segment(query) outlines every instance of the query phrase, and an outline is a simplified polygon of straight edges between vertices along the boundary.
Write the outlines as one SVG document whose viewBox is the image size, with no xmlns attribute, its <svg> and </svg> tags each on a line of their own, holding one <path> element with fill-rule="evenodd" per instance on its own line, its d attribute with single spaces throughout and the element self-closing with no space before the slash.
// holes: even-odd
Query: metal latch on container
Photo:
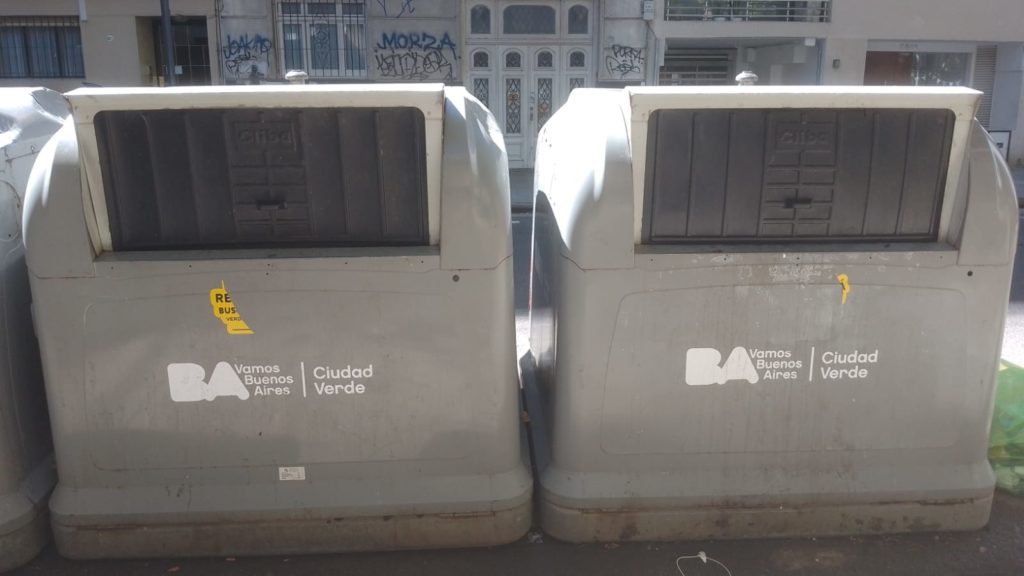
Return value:
<svg viewBox="0 0 1024 576">
<path fill-rule="evenodd" d="M 256 206 L 258 210 L 287 210 L 287 205 L 286 201 L 269 201 L 267 202 L 258 202 Z"/>
<path fill-rule="evenodd" d="M 840 274 L 836 277 L 842 288 L 841 304 L 845 304 L 846 303 L 851 288 L 850 287 L 849 278 L 847 274 Z"/>
</svg>

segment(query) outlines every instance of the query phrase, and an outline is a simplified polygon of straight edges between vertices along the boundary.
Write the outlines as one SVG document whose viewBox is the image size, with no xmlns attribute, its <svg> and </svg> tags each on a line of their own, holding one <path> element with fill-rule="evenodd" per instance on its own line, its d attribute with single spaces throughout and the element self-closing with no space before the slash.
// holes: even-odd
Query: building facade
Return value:
<svg viewBox="0 0 1024 576">
<path fill-rule="evenodd" d="M 590 86 L 731 84 L 738 71 L 752 70 L 763 84 L 904 85 L 959 85 L 976 87 L 986 94 L 979 118 L 1005 147 L 1011 162 L 1024 162 L 1024 28 L 1024 3 L 1019 0 L 830 0 L 800 1 L 750 0 L 171 0 L 175 83 L 200 84 L 281 82 L 288 69 L 304 69 L 312 82 L 440 82 L 465 86 L 492 109 L 505 134 L 513 166 L 530 165 L 538 130 L 576 87 Z M 159 0 L 6 0 L 0 4 L 0 85 L 44 85 L 61 91 L 83 86 L 166 85 Z"/>
</svg>

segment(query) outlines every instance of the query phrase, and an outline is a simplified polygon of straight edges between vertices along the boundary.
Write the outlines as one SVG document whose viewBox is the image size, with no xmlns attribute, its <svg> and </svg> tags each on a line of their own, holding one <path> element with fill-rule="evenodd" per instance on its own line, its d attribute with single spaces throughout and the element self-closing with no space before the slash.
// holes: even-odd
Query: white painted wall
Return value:
<svg viewBox="0 0 1024 576">
<path fill-rule="evenodd" d="M 265 0 L 222 0 L 222 11 L 220 21 L 219 47 L 216 45 L 218 56 L 210 62 L 219 69 L 226 82 L 237 82 L 246 83 L 253 65 L 265 79 L 281 76 L 278 63 L 279 45 L 280 40 L 273 28 L 273 20 L 271 16 L 271 4 Z M 219 41 L 215 30 L 210 32 L 211 43 L 215 44 Z"/>
<path fill-rule="evenodd" d="M 829 38 L 824 41 L 825 51 L 822 63 L 822 84 L 829 85 L 859 85 L 863 84 L 868 41 L 863 39 L 851 39 Z"/>
<path fill-rule="evenodd" d="M 1024 35 L 1024 3 L 1020 0 L 833 0 L 833 15 L 828 36 L 842 38 L 898 39 L 926 40 L 1003 41 L 1020 41 Z"/>
<path fill-rule="evenodd" d="M 648 58 L 649 54 L 647 29 L 643 21 L 637 18 L 631 19 L 606 19 L 601 29 L 601 55 L 598 61 L 598 82 L 636 85 L 645 81 L 649 74 Z"/>
<path fill-rule="evenodd" d="M 458 11 L 459 3 L 454 0 L 436 0 L 432 2 L 416 2 L 411 13 L 403 10 L 403 3 L 397 0 L 375 0 L 366 2 L 368 35 L 366 43 L 369 80 L 381 82 L 444 82 L 450 84 L 460 84 L 464 43 L 460 41 Z M 492 13 L 492 30 L 497 28 L 496 14 Z"/>
</svg>

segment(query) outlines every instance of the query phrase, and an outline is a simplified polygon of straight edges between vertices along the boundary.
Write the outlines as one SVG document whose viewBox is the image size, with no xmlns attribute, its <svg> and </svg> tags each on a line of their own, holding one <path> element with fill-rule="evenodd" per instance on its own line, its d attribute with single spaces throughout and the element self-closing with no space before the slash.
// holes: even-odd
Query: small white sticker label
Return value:
<svg viewBox="0 0 1024 576">
<path fill-rule="evenodd" d="M 299 466 L 297 467 L 279 467 L 279 481 L 297 481 L 306 480 L 305 467 Z"/>
</svg>

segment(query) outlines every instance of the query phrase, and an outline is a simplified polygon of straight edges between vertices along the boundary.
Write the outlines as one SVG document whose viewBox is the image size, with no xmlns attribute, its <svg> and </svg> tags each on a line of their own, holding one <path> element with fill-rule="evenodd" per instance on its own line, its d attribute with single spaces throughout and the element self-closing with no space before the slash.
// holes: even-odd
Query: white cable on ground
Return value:
<svg viewBox="0 0 1024 576">
<path fill-rule="evenodd" d="M 705 563 L 712 562 L 722 567 L 728 576 L 732 576 L 732 574 L 728 567 L 716 559 L 708 557 L 705 552 L 701 551 L 696 555 L 688 556 L 680 556 L 675 560 L 676 567 L 681 576 L 687 576 L 680 565 L 680 561 L 687 559 L 699 559 Z"/>
</svg>

